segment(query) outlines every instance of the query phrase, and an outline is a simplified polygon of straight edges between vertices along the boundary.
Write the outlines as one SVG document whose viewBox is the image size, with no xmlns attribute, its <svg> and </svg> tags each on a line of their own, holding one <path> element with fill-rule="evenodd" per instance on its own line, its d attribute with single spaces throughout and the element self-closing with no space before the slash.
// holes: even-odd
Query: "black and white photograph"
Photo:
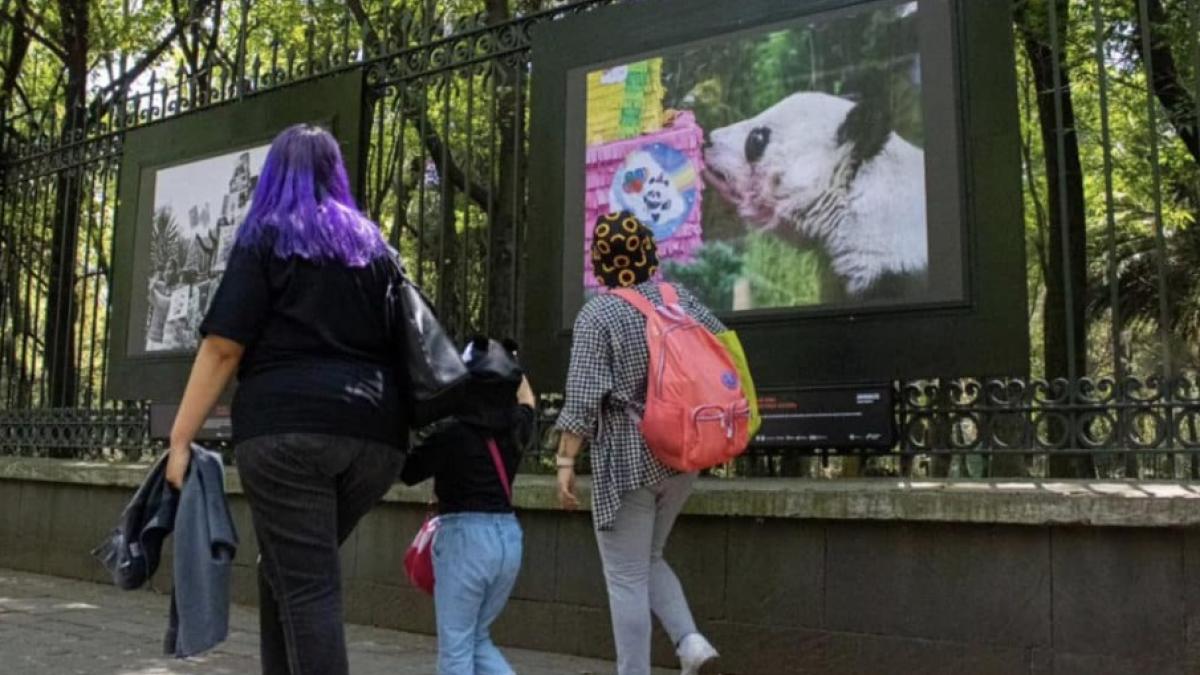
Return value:
<svg viewBox="0 0 1200 675">
<path fill-rule="evenodd" d="M 219 283 L 235 239 L 236 231 L 249 209 L 254 188 L 269 146 L 262 145 L 156 171 L 154 183 L 153 220 L 148 252 L 147 305 L 144 349 L 146 353 L 168 353 L 194 350 L 199 342 L 198 328 Z"/>
</svg>

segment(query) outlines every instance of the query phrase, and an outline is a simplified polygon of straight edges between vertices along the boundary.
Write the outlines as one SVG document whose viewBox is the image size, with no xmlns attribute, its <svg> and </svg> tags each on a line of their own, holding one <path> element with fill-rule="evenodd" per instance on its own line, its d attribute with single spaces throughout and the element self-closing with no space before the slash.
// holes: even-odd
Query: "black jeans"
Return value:
<svg viewBox="0 0 1200 675">
<path fill-rule="evenodd" d="M 250 505 L 261 556 L 258 572 L 262 667 L 264 675 L 347 675 L 348 669 L 344 631 L 339 548 L 355 526 L 393 484 L 404 455 L 394 447 L 374 441 L 314 434 L 281 434 L 253 438 L 236 446 L 236 461 L 243 488 Z"/>
</svg>

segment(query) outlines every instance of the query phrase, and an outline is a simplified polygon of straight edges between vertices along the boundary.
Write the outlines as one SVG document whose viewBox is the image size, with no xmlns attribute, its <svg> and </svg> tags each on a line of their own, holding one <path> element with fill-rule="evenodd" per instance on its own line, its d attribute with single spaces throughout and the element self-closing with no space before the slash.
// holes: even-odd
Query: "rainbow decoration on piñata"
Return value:
<svg viewBox="0 0 1200 675">
<path fill-rule="evenodd" d="M 608 202 L 610 211 L 628 211 L 635 214 L 642 222 L 653 230 L 656 242 L 664 242 L 672 238 L 696 210 L 695 205 L 699 197 L 698 175 L 691 158 L 676 148 L 660 141 L 642 145 L 628 154 L 612 179 Z"/>
<path fill-rule="evenodd" d="M 690 263 L 703 243 L 701 221 L 703 146 L 704 134 L 691 112 L 679 112 L 669 124 L 663 124 L 667 116 L 662 106 L 661 62 L 660 58 L 589 74 L 586 167 L 584 278 L 588 291 L 598 288 L 590 269 L 591 226 L 602 214 L 629 210 L 654 231 L 660 262 Z"/>
</svg>

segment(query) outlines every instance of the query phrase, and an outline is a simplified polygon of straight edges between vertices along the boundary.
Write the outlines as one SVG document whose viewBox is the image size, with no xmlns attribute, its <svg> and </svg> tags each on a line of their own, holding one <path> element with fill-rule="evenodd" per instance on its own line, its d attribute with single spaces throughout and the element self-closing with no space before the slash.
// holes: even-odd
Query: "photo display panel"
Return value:
<svg viewBox="0 0 1200 675">
<path fill-rule="evenodd" d="M 219 284 L 239 226 L 251 206 L 253 192 L 270 144 L 261 145 L 147 172 L 148 179 L 153 181 L 152 224 L 148 237 L 142 237 L 143 255 L 148 264 L 144 310 L 131 318 L 129 353 L 134 354 L 162 354 L 194 351 L 198 345 L 200 324 Z"/>
<path fill-rule="evenodd" d="M 526 256 L 523 335 L 530 372 L 553 388 L 561 385 L 568 364 L 575 316 L 601 288 L 593 264 L 591 233 L 599 216 L 625 210 L 656 233 L 654 256 L 607 232 L 603 242 L 629 258 L 610 263 L 652 266 L 657 279 L 688 288 L 739 333 L 758 385 L 780 391 L 813 386 L 862 386 L 926 377 L 1021 375 L 1029 366 L 1019 121 L 1011 5 L 1004 0 L 738 0 L 660 0 L 602 8 L 535 26 L 532 51 L 528 248 L 539 253 Z"/>
<path fill-rule="evenodd" d="M 950 70 L 924 64 L 921 39 L 937 16 L 923 16 L 921 3 L 911 0 L 883 0 L 673 47 L 629 60 L 571 70 L 572 88 L 583 93 L 583 122 L 569 131 L 576 146 L 583 145 L 582 178 L 566 197 L 566 221 L 578 223 L 582 234 L 580 274 L 584 300 L 601 289 L 590 255 L 592 226 L 600 216 L 613 212 L 631 212 L 655 232 L 658 279 L 684 284 L 717 312 L 889 307 L 964 300 L 962 231 L 958 214 L 928 206 L 944 198 L 957 204 L 954 178 L 939 188 L 940 174 L 957 175 L 957 166 L 937 166 L 937 149 L 927 158 L 926 79 L 936 87 L 949 85 Z M 642 251 L 629 250 L 633 265 L 655 263 Z"/>
<path fill-rule="evenodd" d="M 199 327 L 215 295 L 235 245 L 239 226 L 245 221 L 272 140 L 284 129 L 300 123 L 320 125 L 338 140 L 352 190 L 359 194 L 363 165 L 363 73 L 350 71 L 248 96 L 134 128 L 125 132 L 113 250 L 112 312 L 105 395 L 111 399 L 149 401 L 158 406 L 174 406 L 182 396 L 200 340 Z"/>
</svg>

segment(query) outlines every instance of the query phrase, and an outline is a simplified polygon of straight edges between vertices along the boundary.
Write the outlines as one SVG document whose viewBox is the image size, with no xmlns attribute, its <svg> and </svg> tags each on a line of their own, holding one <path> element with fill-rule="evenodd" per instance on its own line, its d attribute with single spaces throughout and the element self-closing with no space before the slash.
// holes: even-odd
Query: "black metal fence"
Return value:
<svg viewBox="0 0 1200 675">
<path fill-rule="evenodd" d="M 0 115 L 0 453 L 126 459 L 153 451 L 143 402 L 108 402 L 104 392 L 117 177 L 126 130 L 330 73 L 360 68 L 367 76 L 370 129 L 363 206 L 405 254 L 420 282 L 434 295 L 449 326 L 461 336 L 472 330 L 515 336 L 522 321 L 522 265 L 517 244 L 525 239 L 528 152 L 529 34 L 535 24 L 613 2 L 594 0 L 558 6 L 488 1 L 490 12 L 460 17 L 442 11 L 444 3 L 425 0 L 404 5 L 347 3 L 332 16 L 304 2 L 307 25 L 302 40 L 255 33 L 252 3 L 242 1 L 228 59 L 209 60 L 167 81 L 150 71 L 129 83 L 123 62 L 115 79 L 127 86 L 76 104 L 31 109 L 9 99 Z M 1178 479 L 1199 477 L 1200 353 L 1200 88 L 1200 0 L 1013 0 L 1013 19 L 1022 123 L 1033 378 L 972 378 L 967 374 L 896 384 L 898 445 L 892 452 L 874 455 L 752 451 L 725 471 L 743 475 L 857 475 L 1083 476 Z M 548 396 L 539 447 L 550 448 L 556 397 Z"/>
</svg>

